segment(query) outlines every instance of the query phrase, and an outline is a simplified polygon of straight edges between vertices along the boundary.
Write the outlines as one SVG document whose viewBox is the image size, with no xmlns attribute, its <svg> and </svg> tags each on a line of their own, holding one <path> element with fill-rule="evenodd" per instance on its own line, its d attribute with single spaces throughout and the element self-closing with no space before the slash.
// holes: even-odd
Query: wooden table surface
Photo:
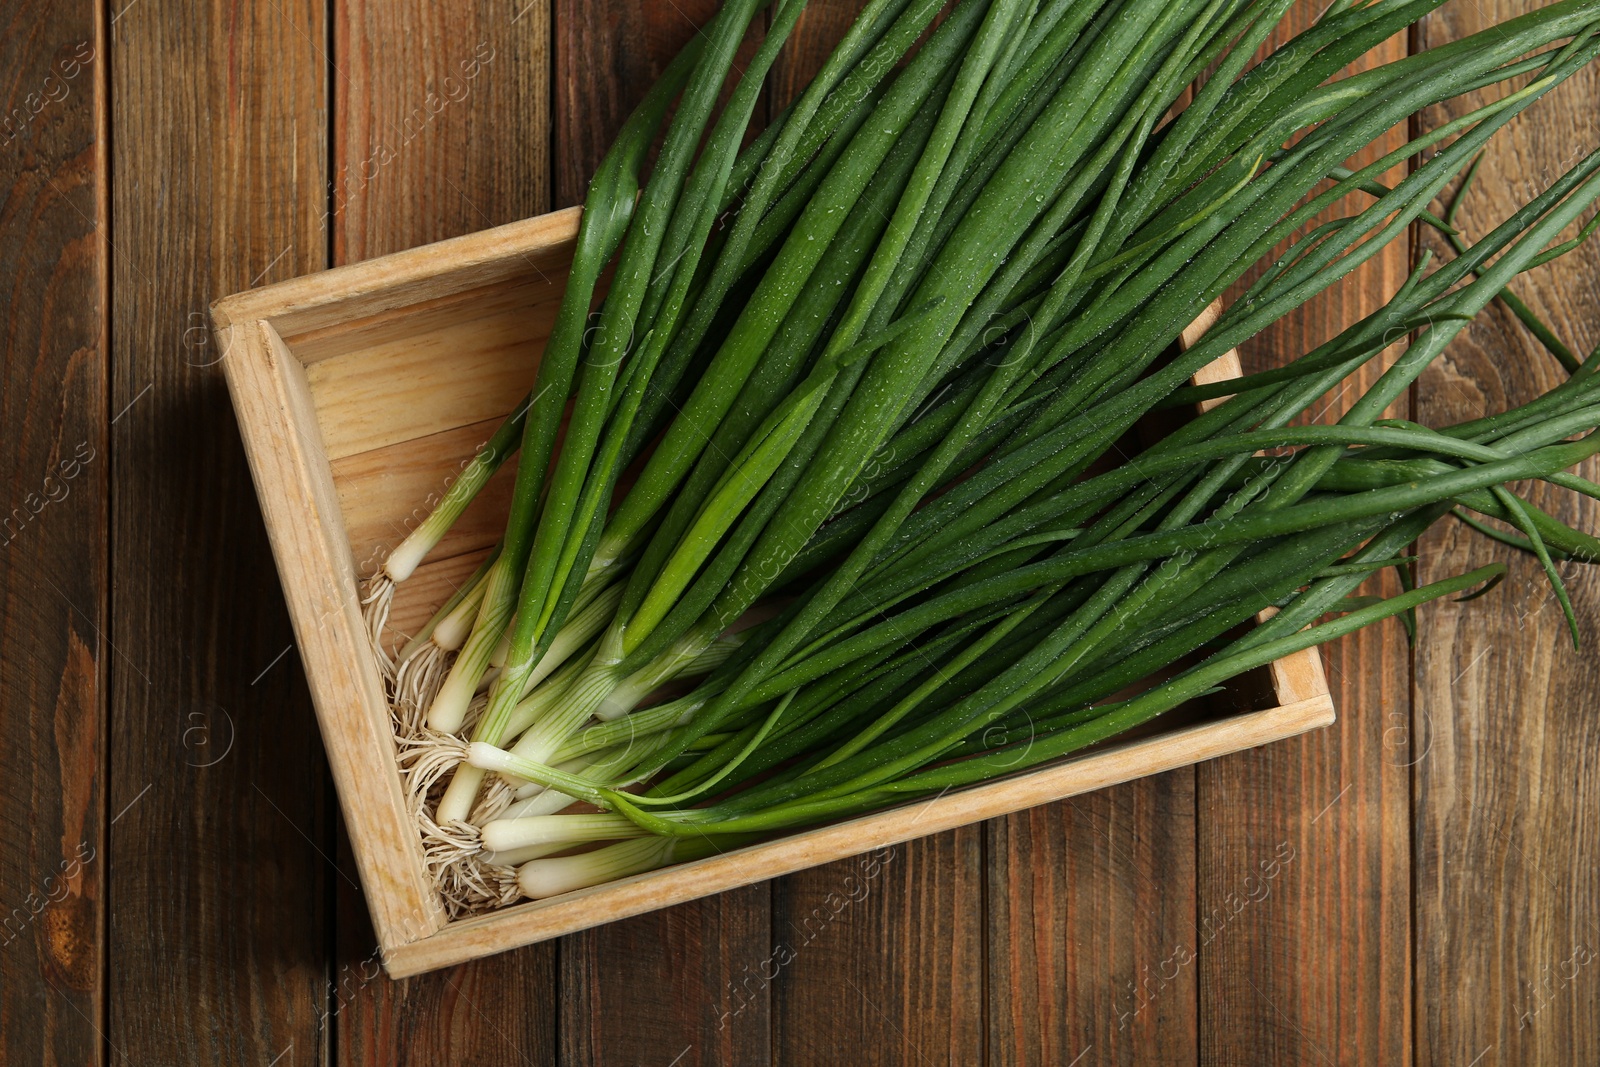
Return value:
<svg viewBox="0 0 1600 1067">
<path fill-rule="evenodd" d="M 1425 609 L 1414 648 L 1392 624 L 1326 651 L 1341 720 L 1317 734 L 894 848 L 872 869 L 848 861 L 402 983 L 382 977 L 204 310 L 219 295 L 572 205 L 626 110 L 712 7 L 710 0 L 264 0 L 256 2 L 9 0 L 0 45 L 0 304 L 4 304 L 0 556 L 0 938 L 0 1064 L 516 1064 L 1207 1063 L 1468 1065 L 1600 1062 L 1600 679 L 1593 651 L 1574 652 L 1534 563 L 1450 525 L 1420 546 L 1424 580 L 1504 557 L 1512 577 L 1487 599 Z M 1600 80 L 1586 72 L 1499 139 L 1460 218 L 1470 235 L 1600 142 Z M 1497 309 L 1459 339 L 1410 398 L 1418 418 L 1456 421 L 1554 384 L 1558 367 Z M 1600 256 L 1592 246 L 1519 282 L 1519 292 L 1582 352 L 1600 342 Z M 1402 241 L 1332 295 L 1252 346 L 1255 365 L 1320 338 L 1394 289 L 1414 252 Z M 854 0 L 813 0 L 770 92 L 769 108 L 791 96 L 849 19 Z M 1458 0 L 1382 50 L 1389 58 L 1457 37 L 1527 4 Z M 1569 567 L 1570 590 L 1590 641 L 1600 639 L 1600 575 Z M 1600 530 L 1600 509 L 1565 498 L 1561 514 Z"/>
</svg>

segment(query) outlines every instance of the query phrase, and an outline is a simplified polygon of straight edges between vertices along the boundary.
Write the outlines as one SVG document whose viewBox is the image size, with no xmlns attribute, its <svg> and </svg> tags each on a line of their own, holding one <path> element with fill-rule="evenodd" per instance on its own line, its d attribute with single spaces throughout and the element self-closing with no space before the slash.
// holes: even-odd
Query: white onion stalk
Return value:
<svg viewBox="0 0 1600 1067">
<path fill-rule="evenodd" d="M 442 649 L 448 651 L 457 651 L 470 634 L 473 621 L 481 606 L 487 584 L 487 567 L 480 579 L 476 581 L 466 597 L 432 628 L 431 640 Z"/>
<path fill-rule="evenodd" d="M 453 651 L 459 647 L 469 631 L 483 598 L 489 572 L 500 552 L 498 543 L 469 577 L 435 613 L 424 626 L 402 649 L 398 658 L 401 663 L 409 661 L 430 644 L 442 651 Z"/>
<path fill-rule="evenodd" d="M 431 703 L 448 670 L 448 656 L 459 640 L 455 638 L 457 619 L 464 618 L 460 632 L 463 637 L 482 595 L 488 573 L 500 551 L 497 545 L 473 573 L 434 614 L 416 635 L 407 642 L 393 661 L 389 660 L 382 646 L 382 625 L 386 622 L 388 605 L 392 599 L 395 583 L 383 573 L 374 579 L 375 599 L 369 606 L 369 623 L 379 623 L 372 631 L 373 649 L 388 682 L 388 695 L 400 736 L 417 737 L 423 713 Z M 381 608 L 384 622 L 380 624 L 376 613 Z"/>
<path fill-rule="evenodd" d="M 573 774 L 551 766 L 537 763 L 482 742 L 474 742 L 468 747 L 467 762 L 478 769 L 512 774 L 543 784 L 547 791 L 559 791 L 602 808 L 610 809 L 615 791 L 630 783 L 597 784 L 594 779 Z M 666 821 L 690 823 L 700 817 L 695 810 L 658 811 L 656 817 Z"/>
<path fill-rule="evenodd" d="M 444 683 L 434 697 L 427 714 L 428 726 L 440 733 L 455 733 L 460 730 L 468 707 L 512 614 L 517 576 L 507 574 L 506 561 L 502 556 L 491 569 L 479 611 L 470 635 L 459 652 Z"/>
<path fill-rule="evenodd" d="M 485 623 L 485 612 L 490 613 L 491 597 L 495 595 L 490 584 L 491 593 L 485 595 L 477 624 L 428 713 L 429 726 L 442 733 L 459 732 L 472 693 L 481 691 L 487 671 L 504 663 L 511 618 L 508 610 L 498 627 Z M 608 623 L 625 590 L 619 583 L 580 592 L 578 602 L 584 606 L 574 612 L 552 641 L 551 646 L 526 678 L 520 696 L 524 696 L 586 643 Z M 472 689 L 463 696 L 470 677 Z M 495 634 L 492 645 L 487 637 L 491 632 Z"/>
<path fill-rule="evenodd" d="M 647 696 L 665 681 L 685 671 L 715 646 L 717 634 L 692 630 L 646 666 L 611 685 L 595 708 L 595 716 L 602 720 L 613 720 L 629 713 Z M 619 653 L 614 662 L 622 660 Z M 611 666 L 612 678 L 616 669 Z"/>
<path fill-rule="evenodd" d="M 591 663 L 573 680 L 564 668 L 561 677 L 535 690 L 513 713 L 502 736 L 518 738 L 509 751 L 515 757 L 542 765 L 560 761 L 559 752 L 615 689 L 615 669 Z M 665 740 L 664 730 L 687 721 L 702 700 L 689 704 L 671 703 L 666 711 L 650 708 L 651 716 L 639 724 L 644 730 L 618 732 L 608 746 L 624 740 L 619 752 L 594 769 L 598 776 L 625 771 Z M 643 696 L 674 676 L 696 672 L 708 662 L 719 666 L 738 646 L 736 638 L 703 647 L 699 652 L 662 655 L 655 664 L 622 683 L 629 700 L 618 715 L 631 709 Z M 483 779 L 483 770 L 469 764 L 458 766 L 435 814 L 439 824 L 466 818 Z M 526 799 L 539 790 L 537 784 L 524 781 L 513 773 L 506 776 L 517 786 L 517 798 Z M 628 740 L 654 734 L 649 744 Z"/>
<path fill-rule="evenodd" d="M 466 764 L 481 771 L 505 773 L 543 784 L 547 788 L 557 789 L 598 806 L 606 805 L 606 798 L 589 779 L 563 772 L 552 766 L 534 761 L 483 742 L 472 742 L 468 747 Z"/>
<path fill-rule="evenodd" d="M 442 686 L 434 696 L 427 713 L 428 726 L 441 733 L 459 733 L 472 697 L 496 680 L 507 659 L 521 575 L 509 574 L 498 557 L 498 553 L 476 598 L 479 607 L 469 626 L 469 633 Z M 575 598 L 567 622 L 553 639 L 551 647 L 525 678 L 518 698 L 526 694 L 563 660 L 609 622 L 624 592 L 622 585 L 611 581 L 616 575 L 603 569 L 591 573 Z M 450 635 L 467 622 L 463 618 L 455 621 Z"/>
<path fill-rule="evenodd" d="M 467 464 L 426 519 L 413 530 L 400 545 L 391 551 L 383 566 L 383 573 L 397 584 L 408 579 L 423 560 L 442 540 L 460 516 L 505 460 L 517 448 L 522 436 L 525 418 L 533 398 L 530 393 L 517 407 Z"/>
<path fill-rule="evenodd" d="M 648 694 L 665 682 L 686 673 L 710 650 L 711 641 L 691 646 L 687 641 L 664 654 L 646 668 L 619 681 L 614 660 L 606 663 L 604 645 L 570 689 L 515 742 L 510 751 L 516 756 L 538 764 L 550 764 L 556 754 L 591 717 L 614 720 L 629 712 Z"/>
<path fill-rule="evenodd" d="M 503 734 L 505 738 L 518 738 L 547 713 L 549 709 L 561 701 L 587 665 L 587 656 L 581 654 L 564 664 L 550 676 L 546 683 L 528 695 L 516 706 L 508 720 Z"/>
<path fill-rule="evenodd" d="M 518 818 L 539 815 L 552 815 L 564 810 L 577 801 L 572 797 L 522 778 L 506 775 L 505 780 L 516 788 L 513 801 L 497 814 L 495 818 Z M 605 757 L 591 754 L 556 764 L 556 770 L 576 776 L 605 773 L 605 768 L 595 769 Z"/>
<path fill-rule="evenodd" d="M 527 797 L 515 800 L 499 817 L 506 818 L 518 818 L 557 814 L 578 803 L 577 799 L 556 789 L 548 789 L 536 783 L 528 782 L 522 787 L 532 791 Z M 557 768 L 570 773 L 580 774 L 588 768 L 580 766 L 574 769 L 574 765 L 570 764 Z"/>
<path fill-rule="evenodd" d="M 619 584 L 602 585 L 598 583 L 582 588 L 567 622 L 552 641 L 551 647 L 525 680 L 523 688 L 524 696 L 548 674 L 550 670 L 605 627 L 624 593 L 624 587 Z M 493 667 L 502 669 L 509 651 L 510 635 L 517 621 L 514 615 L 490 660 Z M 731 649 L 722 656 L 731 655 Z"/>
<path fill-rule="evenodd" d="M 580 654 L 558 668 L 548 677 L 548 684 L 540 687 L 517 705 L 507 720 L 501 736 L 518 737 L 563 698 L 571 686 L 581 674 L 586 664 L 585 657 Z M 467 819 L 483 781 L 483 771 L 467 765 L 457 765 L 436 811 L 435 818 L 442 825 L 455 821 Z M 554 643 L 551 652 L 541 664 L 541 668 L 557 652 Z M 512 779 L 510 784 L 521 785 L 522 779 Z"/>
<path fill-rule="evenodd" d="M 564 844 L 530 846 L 519 849 L 501 852 L 482 852 L 477 855 L 485 863 L 497 866 L 516 868 L 531 860 L 546 857 L 566 850 L 572 846 Z"/>
<path fill-rule="evenodd" d="M 529 898 L 538 899 L 555 896 L 651 870 L 670 862 L 677 841 L 669 838 L 646 837 L 621 842 L 576 855 L 535 859 L 524 864 L 518 871 L 518 885 Z"/>
<path fill-rule="evenodd" d="M 516 616 L 514 615 L 491 654 L 489 661 L 490 667 L 497 671 L 504 666 L 509 650 L 510 634 L 516 623 Z M 480 690 L 483 684 L 480 680 Z"/>
<path fill-rule="evenodd" d="M 691 676 L 711 673 L 728 661 L 744 642 L 746 636 L 743 632 L 721 635 L 710 645 L 682 666 L 678 676 Z"/>
<path fill-rule="evenodd" d="M 665 744 L 671 735 L 665 730 L 617 745 L 600 753 L 597 758 L 583 757 L 554 764 L 561 773 L 579 776 L 587 781 L 608 782 L 617 788 L 633 785 L 639 780 L 630 774 L 637 765 Z M 556 788 L 548 788 L 537 781 L 509 778 L 520 783 L 514 794 L 516 801 L 512 806 L 520 814 L 555 814 L 577 800 Z M 566 802 L 558 805 L 551 794 L 566 796 Z M 535 807 L 530 802 L 541 797 L 545 798 L 544 803 Z"/>
<path fill-rule="evenodd" d="M 572 615 L 553 640 L 548 650 L 525 681 L 521 698 L 526 698 L 538 684 L 592 640 L 606 625 L 624 594 L 624 586 L 615 583 L 602 591 L 586 606 Z"/>
<path fill-rule="evenodd" d="M 557 844 L 573 845 L 595 841 L 631 839 L 645 835 L 645 831 L 636 823 L 621 815 L 601 814 L 543 815 L 490 821 L 482 829 L 482 841 L 485 848 L 494 851 L 507 851 L 534 845 Z"/>
</svg>

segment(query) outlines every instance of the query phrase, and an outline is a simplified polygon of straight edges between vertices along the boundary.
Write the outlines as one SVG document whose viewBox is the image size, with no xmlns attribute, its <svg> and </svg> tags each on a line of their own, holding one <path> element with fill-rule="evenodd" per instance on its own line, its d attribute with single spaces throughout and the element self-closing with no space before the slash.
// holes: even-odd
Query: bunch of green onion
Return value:
<svg viewBox="0 0 1600 1067">
<path fill-rule="evenodd" d="M 870 0 L 813 81 L 758 137 L 747 137 L 764 80 L 806 4 L 777 0 L 758 51 L 740 71 L 733 58 L 763 3 L 728 0 L 632 114 L 590 185 L 566 294 L 534 387 L 437 509 L 389 558 L 372 597 L 377 605 L 417 567 L 503 460 L 517 454 L 516 481 L 503 541 L 389 666 L 420 815 L 460 907 L 557 893 L 1038 766 L 1130 729 L 1276 658 L 1499 578 L 1494 566 L 1378 601 L 1355 593 L 1370 574 L 1408 565 L 1407 545 L 1448 513 L 1538 556 L 1571 618 L 1554 560 L 1600 560 L 1600 540 L 1562 524 L 1509 487 L 1530 478 L 1593 496 L 1600 488 L 1565 471 L 1600 450 L 1598 377 L 1516 302 L 1571 373 L 1564 384 L 1521 408 L 1434 430 L 1382 417 L 1469 320 L 1517 277 L 1587 238 L 1581 217 L 1600 194 L 1600 153 L 1583 159 L 1492 232 L 1471 243 L 1428 207 L 1469 169 L 1496 130 L 1600 54 L 1600 2 L 1560 2 L 1460 41 L 1348 76 L 1350 63 L 1440 5 L 1441 0 L 1338 0 L 1313 26 L 1258 58 L 1290 0 L 960 0 Z M 1209 387 L 1187 385 L 1194 373 L 1344 277 L 1417 224 L 1448 234 L 1456 258 L 1421 262 L 1388 304 L 1279 368 Z M 1345 163 L 1420 110 L 1493 86 L 1495 98 L 1353 171 Z M 1405 349 L 1332 427 L 1298 423 L 1328 392 L 1404 337 Z M 1153 411 L 1227 397 L 1128 457 L 1129 432 Z M 1257 267 L 1262 268 L 1198 343 L 1174 353 L 1181 330 Z M 1415 164 L 1392 188 L 1379 179 L 1406 160 Z M 592 316 L 599 277 L 610 266 L 611 286 Z"/>
</svg>

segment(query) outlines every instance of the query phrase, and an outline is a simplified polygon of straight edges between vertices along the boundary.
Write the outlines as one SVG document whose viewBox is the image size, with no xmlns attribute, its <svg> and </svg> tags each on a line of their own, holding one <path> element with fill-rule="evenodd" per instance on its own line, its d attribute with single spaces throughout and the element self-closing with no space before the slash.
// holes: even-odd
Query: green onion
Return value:
<svg viewBox="0 0 1600 1067">
<path fill-rule="evenodd" d="M 1555 559 L 1600 560 L 1600 539 L 1561 523 L 1509 487 L 1524 479 L 1600 496 L 1568 469 L 1600 451 L 1600 390 L 1593 375 L 1508 287 L 1594 233 L 1600 154 L 1586 157 L 1476 242 L 1455 229 L 1456 208 L 1495 132 L 1600 55 L 1600 2 L 1568 0 L 1441 47 L 1340 78 L 1339 71 L 1437 6 L 1438 0 L 1338 4 L 1254 67 L 1288 0 L 963 0 L 934 28 L 934 0 L 873 0 L 800 98 L 751 141 L 753 106 L 804 2 L 780 0 L 749 66 L 731 70 L 758 0 L 730 0 L 630 119 L 591 187 L 568 291 L 530 398 L 483 451 L 488 469 L 518 450 L 517 480 L 503 544 L 386 670 L 409 745 L 433 744 L 413 720 L 424 703 L 443 759 L 459 759 L 462 725 L 476 713 L 465 761 L 423 818 L 433 855 L 516 865 L 526 895 L 552 896 L 791 829 L 1014 773 L 1115 736 L 1290 652 L 1499 579 L 1490 567 L 1377 601 L 1356 591 L 1364 578 L 1412 559 L 1405 546 L 1447 513 L 1536 556 L 1578 635 Z M 1473 317 L 1495 299 L 1507 304 L 1572 376 L 1523 406 L 1438 430 L 1380 418 Z M 1417 223 L 1446 234 L 1456 258 L 1424 258 L 1386 305 L 1277 369 L 1206 387 L 1186 384 L 1198 370 L 1349 275 Z M 408 576 L 488 478 L 476 467 L 385 566 L 388 583 Z M 1346 161 L 1422 110 L 1494 86 L 1493 98 L 1355 169 Z M 1333 427 L 1294 424 L 1400 336 L 1408 345 Z M 1128 457 L 1124 439 L 1152 410 L 1226 398 Z M 1173 356 L 1179 332 L 1254 269 L 1254 279 L 1200 340 Z M 584 330 L 601 270 L 615 257 L 614 278 L 588 339 Z M 681 92 L 653 171 L 639 184 L 646 149 Z M 367 615 L 375 640 L 388 610 L 378 583 Z M 1151 675 L 1165 680 L 1130 699 L 1105 701 Z M 569 400 L 573 419 L 558 453 L 554 432 Z M 638 480 L 617 495 L 618 473 L 637 462 Z M 1427 154 L 1390 187 L 1383 173 Z M 1235 628 L 1270 608 L 1275 615 L 1240 636 Z M 600 813 L 557 814 L 581 800 Z"/>
</svg>

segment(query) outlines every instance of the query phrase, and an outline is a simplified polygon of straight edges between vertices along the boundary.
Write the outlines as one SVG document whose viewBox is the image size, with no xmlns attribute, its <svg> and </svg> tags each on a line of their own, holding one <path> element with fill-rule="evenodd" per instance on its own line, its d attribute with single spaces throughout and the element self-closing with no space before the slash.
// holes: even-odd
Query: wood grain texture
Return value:
<svg viewBox="0 0 1600 1067">
<path fill-rule="evenodd" d="M 399 4 L 337 0 L 334 10 L 333 90 L 337 106 L 333 141 L 334 175 L 331 226 L 335 264 L 352 262 L 537 215 L 549 209 L 549 6 L 546 0 L 442 5 L 416 0 Z M 548 1063 L 554 1058 L 558 999 L 554 945 L 542 945 L 397 982 L 379 976 L 374 936 L 363 918 L 365 905 L 352 877 L 340 879 L 334 998 L 337 1062 L 351 1065 Z M 527 313 L 525 287 L 499 318 L 485 314 L 485 328 L 502 330 L 501 347 L 525 348 L 529 335 L 547 332 L 554 306 Z M 531 367 L 490 393 L 499 393 L 477 417 L 499 419 L 531 378 Z M 345 356 L 313 365 L 312 375 L 355 369 Z M 461 350 L 446 342 L 430 358 L 450 358 Z M 474 449 L 493 427 L 466 446 Z M 403 383 L 405 374 L 383 379 Z"/>
<path fill-rule="evenodd" d="M 500 418 L 458 427 L 333 462 L 334 479 L 339 491 L 339 505 L 346 518 L 346 530 L 360 571 L 369 571 L 427 515 L 423 503 L 399 521 L 386 507 L 399 495 L 420 502 L 440 499 L 463 471 L 458 456 L 471 457 L 490 438 L 501 422 Z M 509 464 L 496 472 L 436 551 L 436 558 L 442 562 L 465 552 L 477 552 L 496 544 L 503 532 L 515 473 Z"/>
<path fill-rule="evenodd" d="M 788 876 L 773 886 L 773 1027 L 774 1061 L 785 1065 L 975 1063 L 982 1061 L 984 1025 L 983 826 L 972 826 L 884 848 Z"/>
<path fill-rule="evenodd" d="M 533 385 L 538 356 L 558 311 L 558 276 L 541 270 L 529 283 L 477 290 L 405 318 L 417 320 L 407 334 L 368 342 L 350 337 L 339 355 L 309 360 L 302 345 L 293 345 L 316 393 L 334 408 L 319 400 L 319 414 L 327 428 L 323 443 L 329 458 L 336 461 L 470 423 L 487 423 L 490 433 Z M 430 373 L 439 377 L 428 412 L 414 411 L 411 423 L 384 425 L 369 413 L 382 409 Z M 446 366 L 453 375 L 437 375 Z"/>
<path fill-rule="evenodd" d="M 1194 909 L 1194 772 L 1187 768 L 995 820 L 988 825 L 991 860 L 989 868 L 988 1063 L 1037 1065 L 1183 1063 L 1196 1061 L 1197 943 Z"/>
<path fill-rule="evenodd" d="M 178 10 L 163 2 L 120 5 L 111 29 L 112 220 L 112 567 L 109 811 L 117 813 L 109 844 L 108 1044 L 117 1060 L 135 1063 L 307 1063 L 326 1058 L 326 1032 L 317 1026 L 326 991 L 334 837 L 320 747 L 245 464 L 216 352 L 203 342 L 206 305 L 222 294 L 325 267 L 320 211 L 326 179 L 325 15 L 321 3 L 300 0 L 239 8 L 211 3 Z"/>
<path fill-rule="evenodd" d="M 790 834 L 724 854 L 679 864 L 541 901 L 523 903 L 485 915 L 453 922 L 426 939 L 396 946 L 386 959 L 392 974 L 412 974 L 584 928 L 637 916 L 713 893 L 738 888 L 827 863 L 1106 788 L 1312 730 L 1330 723 L 1328 702 L 1325 696 L 1293 704 L 1238 714 L 1220 721 L 1207 720 L 1129 740 L 1110 742 L 1091 753 L 1018 776 L 945 793 L 877 813 Z M 761 949 L 761 959 L 778 946 Z"/>
<path fill-rule="evenodd" d="M 553 945 L 539 945 L 396 982 L 383 973 L 384 959 L 370 925 L 346 839 L 341 832 L 340 855 L 342 874 L 338 896 L 338 937 L 334 955 L 327 1024 L 336 1037 L 335 1062 L 350 1065 L 547 1064 L 554 1061 L 557 990 Z"/>
<path fill-rule="evenodd" d="M 1419 581 L 1432 581 L 1498 559 L 1511 569 L 1498 591 L 1475 603 L 1433 605 L 1419 615 L 1413 784 L 1415 817 L 1416 1057 L 1418 1064 L 1593 1063 L 1600 1057 L 1600 833 L 1593 815 L 1600 802 L 1600 728 L 1595 717 L 1600 681 L 1592 644 L 1600 630 L 1600 579 L 1590 567 L 1560 564 L 1583 632 L 1584 650 L 1575 652 L 1553 592 L 1532 559 L 1454 524 L 1437 527 L 1424 542 Z M 1457 218 L 1468 239 L 1476 239 L 1600 143 L 1600 81 L 1592 67 L 1564 85 L 1496 137 Z M 1562 369 L 1503 308 L 1494 305 L 1452 344 L 1418 385 L 1419 413 L 1428 424 L 1447 424 L 1523 402 L 1563 381 Z M 1576 352 L 1588 354 L 1600 340 L 1600 251 L 1591 244 L 1514 282 L 1513 288 Z M 1423 23 L 1418 44 L 1434 47 L 1539 5 L 1486 1 L 1480 5 L 1451 5 Z M 1594 502 L 1535 487 L 1530 499 L 1581 528 L 1595 531 L 1600 513 Z M 1427 117 L 1435 123 L 1474 104 L 1469 98 Z M 1591 460 L 1579 472 L 1593 479 L 1600 468 Z"/>
<path fill-rule="evenodd" d="M 368 906 L 385 946 L 439 927 L 444 913 L 421 868 L 420 848 L 398 778 L 388 709 L 361 612 L 361 592 L 349 545 L 341 540 L 337 495 L 314 421 L 314 406 L 304 372 L 269 321 L 257 321 L 219 330 L 219 342 L 228 349 L 227 378 L 282 587 L 287 595 L 298 655 L 305 670 L 333 780 L 349 810 L 360 815 L 363 831 L 352 850 L 369 883 Z M 269 419 L 286 411 L 291 418 L 287 426 Z"/>
<path fill-rule="evenodd" d="M 1392 621 L 1324 648 L 1324 661 L 1340 718 L 1331 728 L 1197 767 L 1198 896 L 1201 1062 L 1223 1064 L 1406 1063 L 1410 1053 L 1410 1006 L 1393 992 L 1409 985 L 1408 754 L 1410 664 L 1403 628 Z M 1254 340 L 1242 353 L 1247 373 L 1283 362 L 1371 311 L 1396 290 L 1409 265 L 1409 246 L 1403 237 L 1332 289 Z M 1381 358 L 1359 375 L 1347 393 L 1308 414 L 1311 421 L 1331 421 L 1381 370 Z M 1305 2 L 1293 9 L 1284 29 L 1295 32 L 1308 26 L 1322 8 Z M 1404 57 L 1407 43 L 1399 36 L 1376 49 L 1362 65 Z M 1404 142 L 1403 128 L 1380 141 L 1386 151 Z M 1399 591 L 1386 575 L 1380 591 Z"/>
<path fill-rule="evenodd" d="M 334 0 L 331 84 L 335 102 L 331 212 L 334 263 L 349 262 L 487 228 L 549 209 L 549 101 L 550 9 L 548 0 L 438 4 L 415 0 L 385 4 L 366 0 Z"/>
<path fill-rule="evenodd" d="M 761 977 L 770 965 L 769 888 L 764 882 L 617 922 L 561 940 L 561 1064 L 613 1067 L 652 1064 L 693 1067 L 721 1064 L 760 1064 L 770 1062 L 769 1029 L 770 984 Z"/>
<path fill-rule="evenodd" d="M 0 308 L 0 422 L 8 431 L 0 462 L 0 733 L 5 737 L 6 782 L 0 796 L 0 1063 L 101 1063 L 105 1047 L 98 1032 L 103 1009 L 105 862 L 104 759 L 107 569 L 107 346 L 105 342 L 106 170 L 100 135 L 104 103 L 104 53 L 95 5 L 10 4 L 0 35 Z"/>
</svg>

